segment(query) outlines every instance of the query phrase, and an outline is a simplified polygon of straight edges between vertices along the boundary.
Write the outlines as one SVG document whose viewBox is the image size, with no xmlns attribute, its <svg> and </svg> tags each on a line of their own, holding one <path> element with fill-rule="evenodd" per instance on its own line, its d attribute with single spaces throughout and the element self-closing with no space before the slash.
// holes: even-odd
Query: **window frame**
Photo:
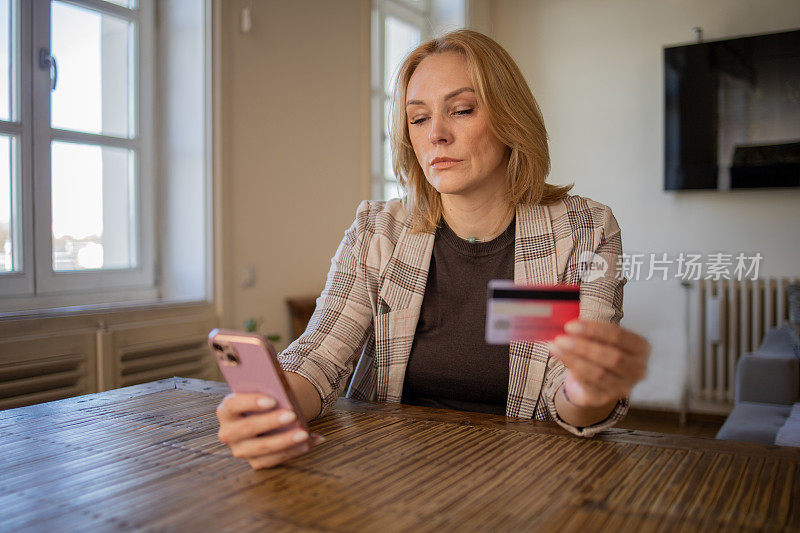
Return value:
<svg viewBox="0 0 800 533">
<path fill-rule="evenodd" d="M 0 121 L 0 133 L 16 139 L 11 155 L 13 168 L 11 174 L 12 191 L 11 220 L 20 230 L 12 231 L 15 257 L 19 262 L 15 271 L 0 274 L 0 294 L 14 296 L 34 293 L 34 282 L 32 268 L 34 258 L 33 247 L 33 228 L 31 176 L 32 172 L 32 160 L 30 156 L 32 143 L 32 98 L 31 91 L 24 91 L 23 86 L 30 78 L 32 65 L 22 58 L 32 57 L 31 29 L 32 31 L 31 9 L 21 9 L 21 0 L 11 0 L 10 35 L 11 46 L 10 55 L 12 78 L 10 93 L 12 102 L 9 121 Z"/>
<path fill-rule="evenodd" d="M 21 140 L 17 148 L 19 196 L 18 211 L 22 212 L 21 225 L 22 264 L 19 272 L 0 274 L 0 311 L 91 303 L 109 303 L 124 300 L 157 298 L 157 281 L 155 225 L 156 213 L 155 116 L 155 8 L 153 0 L 138 0 L 136 9 L 132 9 L 98 0 L 60 0 L 66 3 L 133 22 L 133 95 L 135 111 L 133 137 L 127 138 L 51 128 L 51 107 L 50 73 L 38 67 L 37 58 L 39 49 L 51 49 L 51 0 L 12 0 L 18 19 L 18 46 L 16 91 L 21 97 L 17 126 Z M 129 269 L 103 269 L 80 271 L 54 271 L 52 246 L 51 163 L 51 145 L 53 141 L 73 142 L 95 146 L 126 148 L 134 151 L 135 225 L 136 266 Z"/>
</svg>

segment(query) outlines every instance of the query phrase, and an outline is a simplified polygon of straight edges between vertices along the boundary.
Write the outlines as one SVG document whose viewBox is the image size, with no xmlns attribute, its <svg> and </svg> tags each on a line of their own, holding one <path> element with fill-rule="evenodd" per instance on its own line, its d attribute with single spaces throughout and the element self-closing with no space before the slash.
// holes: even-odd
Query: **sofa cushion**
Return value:
<svg viewBox="0 0 800 533">
<path fill-rule="evenodd" d="M 800 362 L 789 347 L 788 352 L 778 353 L 767 353 L 760 351 L 743 355 L 738 362 L 735 387 L 735 403 L 746 402 L 781 404 L 789 407 L 800 399 Z"/>
<path fill-rule="evenodd" d="M 796 446 L 800 447 L 800 402 L 793 404 L 789 417 L 784 424 L 779 430 L 775 439 L 775 444 L 785 446 Z"/>
<path fill-rule="evenodd" d="M 792 405 L 771 404 L 751 402 L 738 402 L 715 437 L 719 439 L 739 441 L 756 442 L 768 444 L 774 444 L 778 432 L 785 423 L 793 407 Z"/>
</svg>

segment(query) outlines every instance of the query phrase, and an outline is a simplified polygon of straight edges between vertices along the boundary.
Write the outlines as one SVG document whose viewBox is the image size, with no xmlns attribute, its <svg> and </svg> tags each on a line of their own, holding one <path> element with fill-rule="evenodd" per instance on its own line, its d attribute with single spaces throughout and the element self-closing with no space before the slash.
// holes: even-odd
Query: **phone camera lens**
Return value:
<svg viewBox="0 0 800 533">
<path fill-rule="evenodd" d="M 213 343 L 212 346 L 213 349 L 217 351 L 223 351 L 223 347 L 220 345 L 216 343 Z"/>
<path fill-rule="evenodd" d="M 233 365 L 238 365 L 239 363 L 239 359 L 237 355 L 233 353 L 229 352 L 225 354 L 225 356 L 228 362 Z"/>
</svg>

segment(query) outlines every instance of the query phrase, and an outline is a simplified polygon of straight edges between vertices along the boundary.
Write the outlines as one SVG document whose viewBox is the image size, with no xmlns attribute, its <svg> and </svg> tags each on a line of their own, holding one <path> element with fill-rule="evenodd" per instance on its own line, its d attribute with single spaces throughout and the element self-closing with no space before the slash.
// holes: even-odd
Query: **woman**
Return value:
<svg viewBox="0 0 800 533">
<path fill-rule="evenodd" d="M 616 274 L 621 248 L 620 231 L 609 208 L 592 200 L 566 194 L 570 188 L 545 184 L 550 164 L 542 115 L 517 65 L 496 42 L 478 33 L 461 29 L 421 45 L 405 59 L 398 74 L 392 117 L 392 139 L 395 171 L 406 192 L 405 201 L 363 202 L 334 257 L 328 279 L 306 332 L 280 355 L 281 364 L 306 419 L 318 417 L 330 410 L 357 362 L 348 397 L 504 413 L 508 416 L 554 420 L 575 435 L 589 436 L 614 424 L 626 414 L 629 391 L 644 376 L 650 347 L 644 338 L 619 326 L 624 278 Z M 488 346 L 483 339 L 487 280 L 504 277 L 522 283 L 572 283 L 581 282 L 581 319 L 570 323 L 554 343 L 516 342 L 509 347 Z M 219 406 L 220 439 L 255 469 L 273 466 L 300 454 L 298 443 L 317 438 L 299 430 L 273 436 L 257 436 L 292 422 L 295 413 L 273 411 L 274 400 L 257 395 L 229 395 Z M 587 254 L 610 267 L 587 277 L 581 266 Z M 254 410 L 264 414 L 243 417 Z"/>
</svg>

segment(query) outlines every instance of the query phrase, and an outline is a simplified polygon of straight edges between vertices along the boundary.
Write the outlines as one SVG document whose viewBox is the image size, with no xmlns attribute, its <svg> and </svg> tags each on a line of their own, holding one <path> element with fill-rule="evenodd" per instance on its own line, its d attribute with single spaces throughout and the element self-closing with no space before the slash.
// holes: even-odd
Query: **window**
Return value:
<svg viewBox="0 0 800 533">
<path fill-rule="evenodd" d="M 401 197 L 402 193 L 392 168 L 392 158 L 389 137 L 389 115 L 395 76 L 400 64 L 408 52 L 429 37 L 427 19 L 429 15 L 429 4 L 427 0 L 377 0 L 373 11 L 372 92 L 372 125 L 373 131 L 372 156 L 373 198 L 386 199 Z"/>
<path fill-rule="evenodd" d="M 419 44 L 437 34 L 464 26 L 466 15 L 465 0 L 374 0 L 372 26 L 372 167 L 373 198 L 386 199 L 401 197 L 402 192 L 394 174 L 388 128 L 388 121 L 395 78 L 398 68 L 407 54 Z"/>
<path fill-rule="evenodd" d="M 153 0 L 0 0 L 0 203 L 0 295 L 5 296 L 34 296 L 127 289 L 140 290 L 142 295 L 154 294 L 155 262 L 153 229 L 155 176 L 153 158 Z"/>
</svg>

